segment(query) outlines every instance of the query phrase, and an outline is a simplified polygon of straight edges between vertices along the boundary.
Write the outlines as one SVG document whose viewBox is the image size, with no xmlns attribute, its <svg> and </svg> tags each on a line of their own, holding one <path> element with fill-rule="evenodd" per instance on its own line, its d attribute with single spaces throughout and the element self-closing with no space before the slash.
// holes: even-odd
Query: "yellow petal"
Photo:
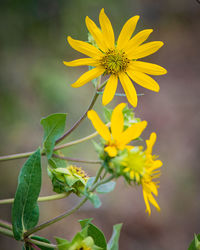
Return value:
<svg viewBox="0 0 200 250">
<path fill-rule="evenodd" d="M 149 200 L 155 208 L 159 211 L 160 211 L 160 208 L 158 204 L 152 194 L 150 194 L 152 193 L 148 194 L 148 198 Z"/>
<path fill-rule="evenodd" d="M 101 57 L 103 55 L 102 52 L 92 45 L 86 42 L 81 41 L 73 39 L 69 35 L 67 39 L 71 47 L 80 52 L 88 56 L 96 58 Z"/>
<path fill-rule="evenodd" d="M 164 44 L 163 42 L 159 41 L 153 41 L 155 42 L 150 42 L 142 45 L 135 48 L 130 52 L 128 53 L 128 57 L 131 59 L 136 59 L 145 57 L 150 55 L 154 53 L 161 48 Z"/>
<path fill-rule="evenodd" d="M 129 57 L 129 53 L 132 53 L 135 49 L 137 47 L 143 43 L 145 41 L 146 41 L 149 36 L 153 31 L 152 29 L 146 29 L 138 33 L 129 41 L 128 41 L 127 45 L 124 49 L 124 50 L 128 55 Z"/>
<path fill-rule="evenodd" d="M 141 72 L 152 75 L 162 75 L 167 73 L 167 70 L 160 66 L 155 64 L 139 61 L 132 61 L 130 65 L 131 70 Z"/>
<path fill-rule="evenodd" d="M 72 66 L 70 67 L 81 66 L 85 65 L 92 66 L 96 66 L 98 65 L 98 61 L 92 58 L 81 58 L 83 59 L 79 59 L 68 62 L 64 61 L 62 62 L 67 66 Z"/>
<path fill-rule="evenodd" d="M 117 105 L 115 109 L 113 110 L 111 118 L 111 129 L 112 135 L 115 140 L 117 140 L 122 132 L 123 132 L 124 124 L 124 119 L 122 111 L 125 108 L 126 104 L 124 103 L 119 103 L 121 104 Z"/>
<path fill-rule="evenodd" d="M 132 70 L 131 65 L 127 70 L 127 72 L 130 78 L 135 82 L 143 87 L 156 92 L 159 92 L 160 88 L 157 82 L 149 76 L 144 73 L 135 71 Z"/>
<path fill-rule="evenodd" d="M 125 24 L 122 29 L 118 38 L 117 45 L 117 47 L 119 50 L 124 48 L 127 44 L 132 35 L 135 30 L 135 28 L 139 19 L 139 16 L 135 16 L 131 18 L 125 23 Z"/>
<path fill-rule="evenodd" d="M 135 176 L 133 169 L 130 173 L 130 178 L 133 179 L 134 179 L 134 175 Z"/>
<path fill-rule="evenodd" d="M 88 118 L 89 119 L 90 119 L 94 127 L 100 135 L 105 141 L 110 141 L 111 139 L 111 135 L 109 130 L 107 126 L 102 122 L 97 113 L 93 110 L 89 110 L 87 114 Z"/>
<path fill-rule="evenodd" d="M 107 50 L 107 46 L 105 45 L 104 40 L 102 33 L 102 32 L 92 20 L 87 16 L 85 22 L 86 20 L 86 25 L 88 30 L 95 40 L 97 44 L 97 45 L 101 50 L 105 52 Z"/>
<path fill-rule="evenodd" d="M 143 121 L 138 123 L 132 124 L 132 126 L 126 129 L 121 135 L 118 140 L 119 140 L 120 144 L 125 145 L 129 143 L 131 141 L 139 137 L 143 131 L 146 127 L 147 126 L 147 122 L 145 121 Z"/>
<path fill-rule="evenodd" d="M 104 39 L 105 42 L 108 47 L 109 48 L 111 49 L 115 47 L 115 39 L 113 29 L 110 21 L 106 14 L 105 13 L 103 8 L 100 12 L 99 19 L 99 21 L 101 28 Z"/>
<path fill-rule="evenodd" d="M 114 75 L 111 75 L 106 84 L 103 94 L 102 99 L 102 103 L 104 106 L 108 104 L 113 98 L 115 94 L 117 87 L 118 81 L 118 77 Z"/>
<path fill-rule="evenodd" d="M 104 152 L 105 150 L 109 155 L 111 157 L 115 157 L 117 155 L 117 151 L 116 147 L 112 146 L 108 146 L 104 148 Z"/>
<path fill-rule="evenodd" d="M 152 132 L 150 136 L 149 140 L 146 140 L 147 149 L 146 150 L 147 155 L 148 154 L 152 154 L 152 149 L 156 141 L 157 136 L 155 132 Z"/>
<path fill-rule="evenodd" d="M 146 207 L 146 212 L 150 213 L 148 214 L 151 215 L 151 209 L 149 203 L 147 194 L 143 188 L 143 195 Z"/>
<path fill-rule="evenodd" d="M 135 88 L 132 83 L 130 79 L 125 73 L 121 73 L 120 75 L 119 73 L 119 78 L 126 95 L 129 102 L 133 107 L 136 107 L 137 105 L 137 94 Z"/>
<path fill-rule="evenodd" d="M 100 67 L 95 67 L 97 68 L 93 68 L 93 69 L 88 71 L 81 76 L 76 82 L 71 85 L 72 87 L 76 88 L 80 87 L 84 85 L 93 79 L 97 78 L 98 77 L 103 74 L 105 70 L 104 69 Z"/>
</svg>

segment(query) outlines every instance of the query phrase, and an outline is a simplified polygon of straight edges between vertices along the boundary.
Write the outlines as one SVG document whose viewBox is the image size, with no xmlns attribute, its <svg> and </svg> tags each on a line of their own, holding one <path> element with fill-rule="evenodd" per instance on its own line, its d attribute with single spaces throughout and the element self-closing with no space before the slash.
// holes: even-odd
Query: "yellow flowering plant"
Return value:
<svg viewBox="0 0 200 250">
<path fill-rule="evenodd" d="M 152 28 L 143 30 L 133 36 L 139 17 L 135 15 L 125 23 L 116 41 L 110 21 L 102 8 L 99 17 L 100 28 L 87 16 L 85 22 L 90 36 L 89 42 L 84 42 L 67 37 L 71 47 L 89 57 L 63 63 L 67 66 L 80 66 L 85 65 L 89 66 L 89 70 L 73 83 L 72 87 L 77 88 L 93 80 L 95 81 L 95 93 L 88 108 L 69 130 L 65 131 L 66 113 L 58 113 L 42 118 L 41 122 L 44 132 L 43 141 L 36 151 L 5 156 L 0 156 L 0 161 L 12 160 L 22 158 L 28 158 L 22 167 L 18 179 L 18 184 L 14 199 L 0 199 L 0 204 L 12 203 L 12 224 L 0 220 L 0 233 L 4 234 L 24 243 L 24 249 L 34 249 L 85 250 L 117 250 L 120 233 L 122 224 L 114 225 L 113 233 L 108 243 L 102 231 L 91 223 L 91 218 L 80 221 L 81 231 L 77 233 L 71 241 L 56 237 L 56 243 L 52 243 L 48 239 L 35 235 L 39 231 L 71 215 L 89 201 L 98 209 L 101 205 L 99 194 L 109 193 L 115 189 L 117 178 L 122 177 L 131 186 L 141 186 L 147 213 L 151 214 L 150 203 L 160 212 L 160 207 L 155 199 L 158 194 L 161 161 L 151 153 L 156 140 L 156 133 L 151 133 L 150 137 L 146 142 L 146 150 L 143 149 L 141 136 L 147 125 L 147 121 L 136 118 L 132 106 L 136 108 L 138 100 L 136 91 L 132 81 L 155 92 L 159 92 L 159 84 L 148 75 L 164 75 L 167 71 L 163 68 L 155 64 L 140 61 L 140 59 L 152 54 L 163 46 L 163 42 L 157 41 L 144 43 L 152 32 Z M 39 214 L 39 202 L 66 198 L 70 195 L 77 195 L 80 200 L 73 208 L 56 217 L 50 219 L 38 226 Z M 99 143 L 93 142 L 98 155 L 98 160 L 71 158 L 69 154 L 62 151 L 63 149 L 92 139 L 99 135 L 101 139 Z M 103 106 L 107 105 L 116 96 L 121 94 L 116 92 L 119 79 L 131 108 L 124 102 L 117 105 L 113 109 L 103 108 L 106 115 L 106 123 L 102 120 L 93 108 L 99 95 L 103 93 L 102 100 Z M 73 141 L 63 142 L 82 122 L 86 117 L 96 131 L 91 134 Z M 48 164 L 47 171 L 51 181 L 53 191 L 57 194 L 39 197 L 42 184 L 42 172 L 41 168 L 45 161 L 40 161 L 43 156 Z M 86 173 L 84 167 L 94 163 L 97 169 L 95 176 Z M 101 84 L 101 74 L 107 77 L 106 81 Z M 84 164 L 81 169 L 80 164 Z"/>
</svg>

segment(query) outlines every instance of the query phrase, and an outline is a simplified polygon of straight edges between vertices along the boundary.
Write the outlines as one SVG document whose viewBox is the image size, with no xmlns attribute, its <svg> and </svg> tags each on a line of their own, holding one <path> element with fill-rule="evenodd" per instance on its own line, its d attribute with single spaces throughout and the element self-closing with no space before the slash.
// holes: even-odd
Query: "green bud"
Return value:
<svg viewBox="0 0 200 250">
<path fill-rule="evenodd" d="M 87 175 L 81 168 L 76 166 L 71 165 L 64 168 L 56 168 L 54 169 L 50 167 L 48 167 L 48 173 L 50 178 L 51 178 L 53 186 L 53 190 L 58 193 L 62 193 L 65 192 L 70 193 L 72 192 L 79 196 L 82 194 L 86 184 L 89 178 Z"/>
</svg>

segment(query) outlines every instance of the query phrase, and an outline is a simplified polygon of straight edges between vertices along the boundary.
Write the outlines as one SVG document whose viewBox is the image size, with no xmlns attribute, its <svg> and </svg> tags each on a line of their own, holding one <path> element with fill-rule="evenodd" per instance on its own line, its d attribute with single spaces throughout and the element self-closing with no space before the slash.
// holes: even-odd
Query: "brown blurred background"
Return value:
<svg viewBox="0 0 200 250">
<path fill-rule="evenodd" d="M 69 84 L 77 79 L 87 69 L 83 67 L 67 68 L 62 64 L 62 60 L 72 60 L 78 58 L 80 54 L 71 49 L 66 41 L 66 36 L 71 35 L 74 39 L 87 40 L 87 31 L 84 21 L 87 14 L 97 23 L 100 10 L 103 6 L 112 23 L 117 37 L 126 20 L 134 15 L 141 15 L 137 30 L 148 28 L 154 29 L 149 41 L 159 40 L 164 41 L 165 45 L 160 51 L 143 60 L 156 63 L 168 69 L 168 75 L 156 77 L 161 87 L 160 93 L 157 94 L 136 86 L 139 93 L 144 93 L 145 96 L 140 97 L 138 106 L 135 110 L 136 116 L 148 121 L 148 129 L 143 133 L 143 138 L 147 138 L 152 131 L 157 131 L 158 139 L 154 152 L 159 155 L 164 164 L 162 171 L 161 182 L 158 199 L 162 211 L 158 214 L 153 207 L 151 218 L 145 212 L 145 206 L 142 195 L 141 188 L 130 188 L 120 179 L 114 192 L 101 196 L 104 205 L 99 209 L 94 209 L 89 202 L 78 212 L 72 216 L 40 232 L 39 235 L 46 237 L 55 242 L 53 236 L 65 237 L 70 240 L 80 228 L 77 221 L 84 218 L 93 217 L 93 222 L 103 230 L 108 241 L 111 234 L 113 224 L 123 222 L 123 226 L 120 241 L 120 250 L 182 250 L 187 248 L 195 233 L 200 233 L 200 174 L 199 157 L 200 145 L 199 139 L 200 113 L 199 108 L 200 100 L 199 96 L 200 90 L 199 79 L 200 65 L 199 60 L 200 28 L 200 4 L 195 0 L 170 0 L 166 1 L 158 0 L 112 0 L 108 1 L 76 0 L 28 0 L 2 0 L 0 4 L 0 118 L 0 155 L 24 152 L 35 150 L 41 143 L 43 132 L 40 123 L 41 118 L 55 112 L 68 112 L 67 129 L 74 123 L 85 110 L 89 103 L 89 98 L 93 93 L 92 85 L 88 84 L 78 89 L 71 88 Z M 25 160 L 0 162 L 0 199 L 13 197 L 15 193 L 19 171 Z M 69 209 L 79 201 L 73 194 L 69 199 L 40 204 L 40 223 L 60 214 Z M 90 141 L 65 150 L 66 156 L 93 159 L 98 158 Z M 21 249 L 22 244 L 0 234 L 0 250 Z M 87 120 L 66 140 L 77 139 L 94 131 Z M 46 172 L 46 162 L 44 158 L 43 163 L 43 182 L 41 195 L 48 195 L 53 194 L 50 181 Z M 11 205 L 0 205 L 1 219 L 11 221 Z M 97 166 L 84 166 L 91 176 L 96 172 Z M 108 107 L 114 107 L 117 103 L 126 99 L 116 97 Z M 94 109 L 102 112 L 100 99 Z"/>
</svg>

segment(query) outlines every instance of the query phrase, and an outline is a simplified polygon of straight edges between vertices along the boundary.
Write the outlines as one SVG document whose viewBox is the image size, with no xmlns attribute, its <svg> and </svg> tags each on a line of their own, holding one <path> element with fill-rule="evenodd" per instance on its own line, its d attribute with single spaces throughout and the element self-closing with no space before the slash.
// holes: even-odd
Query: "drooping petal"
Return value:
<svg viewBox="0 0 200 250">
<path fill-rule="evenodd" d="M 159 211 L 160 211 L 160 208 L 158 204 L 152 194 L 150 194 L 152 193 L 148 194 L 148 198 L 151 204 Z"/>
<path fill-rule="evenodd" d="M 105 13 L 103 8 L 100 12 L 99 19 L 99 21 L 101 28 L 104 39 L 105 42 L 108 47 L 108 48 L 113 49 L 115 46 L 115 40 L 114 33 L 111 22 L 110 21 L 106 14 Z"/>
<path fill-rule="evenodd" d="M 132 53 L 134 49 L 140 45 L 145 41 L 147 40 L 149 36 L 153 31 L 152 29 L 146 29 L 144 30 L 139 32 L 129 41 L 128 42 L 125 48 L 124 49 L 124 50 L 129 57 L 129 53 Z"/>
<path fill-rule="evenodd" d="M 158 84 L 154 79 L 147 75 L 141 72 L 134 71 L 130 66 L 127 70 L 127 72 L 130 78 L 135 82 L 143 87 L 156 92 L 159 92 L 160 88 Z"/>
<path fill-rule="evenodd" d="M 90 119 L 94 127 L 100 135 L 105 141 L 110 141 L 111 139 L 111 135 L 109 130 L 107 126 L 102 122 L 97 113 L 93 110 L 89 110 L 87 114 L 88 118 L 89 119 Z"/>
<path fill-rule="evenodd" d="M 105 45 L 103 36 L 102 32 L 92 20 L 87 16 L 86 15 L 86 20 L 85 18 L 87 28 L 91 35 L 92 35 L 96 42 L 98 47 L 103 51 L 105 52 L 107 50 L 107 46 Z"/>
<path fill-rule="evenodd" d="M 120 75 L 119 73 L 119 78 L 126 95 L 129 102 L 133 107 L 136 107 L 137 105 L 137 94 L 135 88 L 132 83 L 130 79 L 125 73 L 121 73 Z"/>
<path fill-rule="evenodd" d="M 128 53 L 128 57 L 131 59 L 136 59 L 145 57 L 150 55 L 154 53 L 161 48 L 164 44 L 163 42 L 159 41 L 153 41 L 155 42 L 150 42 L 142 45 L 135 48 L 130 52 Z"/>
<path fill-rule="evenodd" d="M 102 74 L 103 74 L 104 70 L 104 69 L 100 67 L 95 67 L 97 68 L 93 68 L 93 69 L 88 71 L 81 76 L 76 82 L 71 85 L 72 87 L 76 88 L 80 87 L 84 85 L 90 81 L 98 77 Z"/>
<path fill-rule="evenodd" d="M 156 141 L 157 136 L 155 132 L 152 132 L 150 136 L 149 140 L 146 140 L 147 149 L 146 150 L 146 154 L 152 154 L 152 150 L 154 145 Z"/>
<path fill-rule="evenodd" d="M 86 42 L 81 41 L 73 39 L 69 35 L 67 39 L 71 47 L 80 52 L 88 56 L 95 58 L 101 57 L 103 55 L 102 52 L 92 45 Z"/>
<path fill-rule="evenodd" d="M 146 213 L 147 211 L 150 216 L 151 214 L 151 210 L 148 199 L 148 196 L 144 189 L 143 190 L 143 195 L 146 207 Z"/>
<path fill-rule="evenodd" d="M 125 23 L 125 24 L 122 29 L 118 38 L 117 44 L 117 48 L 120 50 L 124 48 L 127 44 L 132 35 L 135 30 L 135 28 L 139 19 L 139 16 L 135 16 L 131 18 Z"/>
<path fill-rule="evenodd" d="M 139 61 L 132 61 L 130 65 L 128 66 L 132 69 L 130 70 L 141 72 L 152 75 L 162 75 L 167 73 L 167 70 L 160 66 L 155 64 Z"/>
<path fill-rule="evenodd" d="M 81 58 L 83 59 L 79 59 L 68 62 L 64 61 L 63 62 L 66 66 L 70 66 L 73 67 L 86 65 L 91 66 L 96 66 L 98 65 L 98 61 L 92 58 Z"/>
<path fill-rule="evenodd" d="M 115 140 L 117 140 L 122 132 L 123 132 L 124 124 L 124 119 L 122 111 L 124 109 L 126 105 L 125 103 L 121 103 L 113 110 L 111 118 L 111 129 L 112 135 Z"/>
<path fill-rule="evenodd" d="M 104 106 L 108 104 L 113 98 L 117 89 L 118 79 L 118 77 L 114 75 L 111 75 L 106 84 L 103 94 L 102 99 L 102 103 Z"/>
<path fill-rule="evenodd" d="M 142 121 L 142 122 L 135 123 L 131 125 L 132 126 L 128 128 L 120 135 L 118 141 L 119 139 L 120 144 L 125 145 L 132 141 L 133 140 L 139 137 L 143 131 L 146 127 L 147 126 L 147 122 L 146 121 Z"/>
<path fill-rule="evenodd" d="M 117 155 L 117 151 L 116 147 L 112 146 L 108 146 L 104 148 L 104 152 L 105 150 L 109 155 L 111 157 L 115 157 Z"/>
</svg>

